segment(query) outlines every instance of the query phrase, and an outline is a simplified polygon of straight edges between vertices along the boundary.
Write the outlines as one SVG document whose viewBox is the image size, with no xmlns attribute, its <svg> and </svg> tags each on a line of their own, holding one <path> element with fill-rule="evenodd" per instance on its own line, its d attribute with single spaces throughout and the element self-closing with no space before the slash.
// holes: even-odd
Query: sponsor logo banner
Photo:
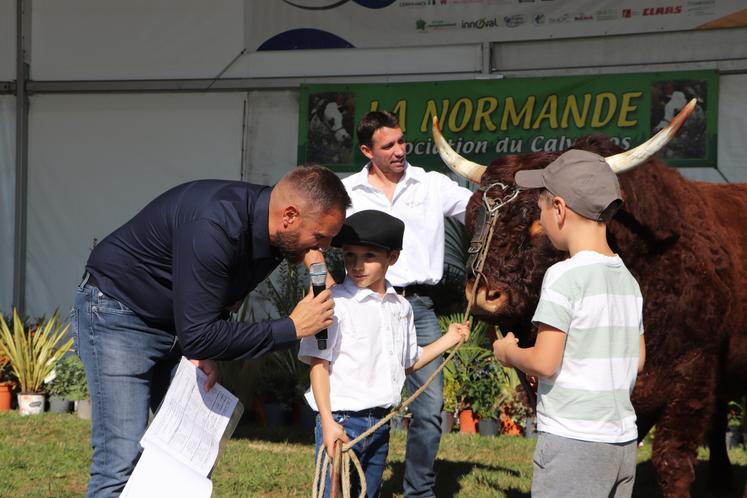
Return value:
<svg viewBox="0 0 747 498">
<path fill-rule="evenodd" d="M 315 48 L 386 47 L 492 42 L 572 37 L 618 35 L 623 34 L 747 26 L 747 7 L 731 0 L 698 0 L 653 2 L 649 0 L 632 0 L 591 2 L 579 0 L 282 0 L 272 2 L 247 0 L 244 5 L 247 24 L 246 45 L 249 50 L 282 50 Z"/>
<path fill-rule="evenodd" d="M 420 83 L 330 85 L 307 85 L 302 87 L 300 97 L 298 161 L 320 163 L 339 171 L 355 171 L 365 163 L 355 136 L 355 125 L 368 110 L 388 110 L 398 115 L 407 140 L 408 160 L 427 169 L 441 170 L 445 168 L 433 144 L 431 133 L 432 117 L 438 117 L 443 132 L 456 151 L 473 161 L 486 164 L 503 155 L 547 151 L 557 152 L 569 148 L 575 139 L 588 134 L 603 133 L 625 149 L 636 146 L 664 127 L 691 98 L 697 99 L 697 109 L 669 145 L 658 154 L 674 166 L 716 166 L 718 75 L 712 71 L 679 72 L 459 81 Z"/>
</svg>

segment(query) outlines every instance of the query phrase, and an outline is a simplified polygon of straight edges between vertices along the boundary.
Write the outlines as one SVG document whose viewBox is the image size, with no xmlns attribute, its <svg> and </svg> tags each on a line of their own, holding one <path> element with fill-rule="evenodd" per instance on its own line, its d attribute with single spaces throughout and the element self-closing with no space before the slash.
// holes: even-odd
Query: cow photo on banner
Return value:
<svg viewBox="0 0 747 498">
<path fill-rule="evenodd" d="M 659 155 L 667 159 L 680 158 L 697 158 L 704 157 L 706 152 L 706 113 L 708 85 L 705 81 L 694 79 L 674 79 L 657 81 L 652 84 L 651 93 L 651 131 L 655 133 L 665 128 L 672 120 L 687 104 L 690 100 L 695 99 L 696 105 L 692 114 L 679 131 L 666 146 L 661 149 Z"/>
<path fill-rule="evenodd" d="M 309 95 L 308 100 L 309 106 L 307 143 L 309 144 L 304 162 L 336 165 L 350 163 L 353 157 L 353 144 L 352 139 L 354 123 L 355 105 L 355 99 L 352 93 L 340 93 L 327 92 Z"/>
</svg>

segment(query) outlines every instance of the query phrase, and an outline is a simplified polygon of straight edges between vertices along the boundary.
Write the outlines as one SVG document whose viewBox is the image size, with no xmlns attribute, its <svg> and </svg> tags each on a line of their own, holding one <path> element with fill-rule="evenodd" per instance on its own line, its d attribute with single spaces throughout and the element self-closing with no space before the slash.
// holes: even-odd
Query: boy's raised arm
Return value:
<svg viewBox="0 0 747 498">
<path fill-rule="evenodd" d="M 512 366 L 518 368 L 530 376 L 549 378 L 556 374 L 561 365 L 566 338 L 566 333 L 556 328 L 541 323 L 539 327 L 537 338 L 534 346 L 529 348 L 519 348 L 517 338 L 510 331 L 504 338 L 496 340 L 493 345 L 495 358 L 505 366 Z"/>
<path fill-rule="evenodd" d="M 408 374 L 421 368 L 429 363 L 438 356 L 457 344 L 461 341 L 466 341 L 469 337 L 470 329 L 467 321 L 461 324 L 455 323 L 450 325 L 446 333 L 438 340 L 422 348 L 421 353 L 416 362 L 410 368 L 406 369 L 406 373 Z"/>
</svg>

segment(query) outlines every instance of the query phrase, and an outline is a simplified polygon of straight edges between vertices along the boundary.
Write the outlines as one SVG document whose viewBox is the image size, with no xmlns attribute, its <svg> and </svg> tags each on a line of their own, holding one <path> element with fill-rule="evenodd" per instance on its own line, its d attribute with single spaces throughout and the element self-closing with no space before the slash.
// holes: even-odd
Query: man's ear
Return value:
<svg viewBox="0 0 747 498">
<path fill-rule="evenodd" d="M 291 204 L 283 208 L 282 213 L 282 217 L 283 227 L 286 228 L 294 223 L 297 223 L 300 218 L 300 211 L 297 206 Z"/>
<path fill-rule="evenodd" d="M 398 259 L 400 254 L 400 250 L 390 250 L 388 256 L 388 262 L 390 266 L 396 263 Z"/>
<path fill-rule="evenodd" d="M 370 147 L 364 144 L 361 144 L 359 148 L 361 152 L 367 159 L 371 160 L 373 157 L 373 153 Z"/>
</svg>

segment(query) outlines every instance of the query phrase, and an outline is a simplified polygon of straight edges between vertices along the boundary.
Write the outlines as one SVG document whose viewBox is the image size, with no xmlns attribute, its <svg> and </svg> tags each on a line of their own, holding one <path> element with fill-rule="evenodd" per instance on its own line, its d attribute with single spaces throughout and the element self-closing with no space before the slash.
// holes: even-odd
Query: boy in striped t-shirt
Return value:
<svg viewBox="0 0 747 498">
<path fill-rule="evenodd" d="M 512 333 L 494 343 L 494 355 L 505 366 L 514 366 L 539 379 L 537 413 L 539 435 L 533 461 L 532 497 L 631 497 L 635 475 L 637 439 L 636 416 L 630 400 L 637 374 L 643 367 L 645 352 L 642 319 L 642 297 L 637 282 L 607 243 L 606 225 L 622 203 L 617 177 L 602 157 L 589 151 L 569 150 L 543 169 L 519 171 L 514 179 L 519 187 L 544 189 L 539 193 L 540 221 L 544 232 L 557 249 L 568 252 L 571 257 L 550 267 L 544 277 L 540 299 L 532 321 L 539 328 L 535 346 L 521 349 Z"/>
</svg>

